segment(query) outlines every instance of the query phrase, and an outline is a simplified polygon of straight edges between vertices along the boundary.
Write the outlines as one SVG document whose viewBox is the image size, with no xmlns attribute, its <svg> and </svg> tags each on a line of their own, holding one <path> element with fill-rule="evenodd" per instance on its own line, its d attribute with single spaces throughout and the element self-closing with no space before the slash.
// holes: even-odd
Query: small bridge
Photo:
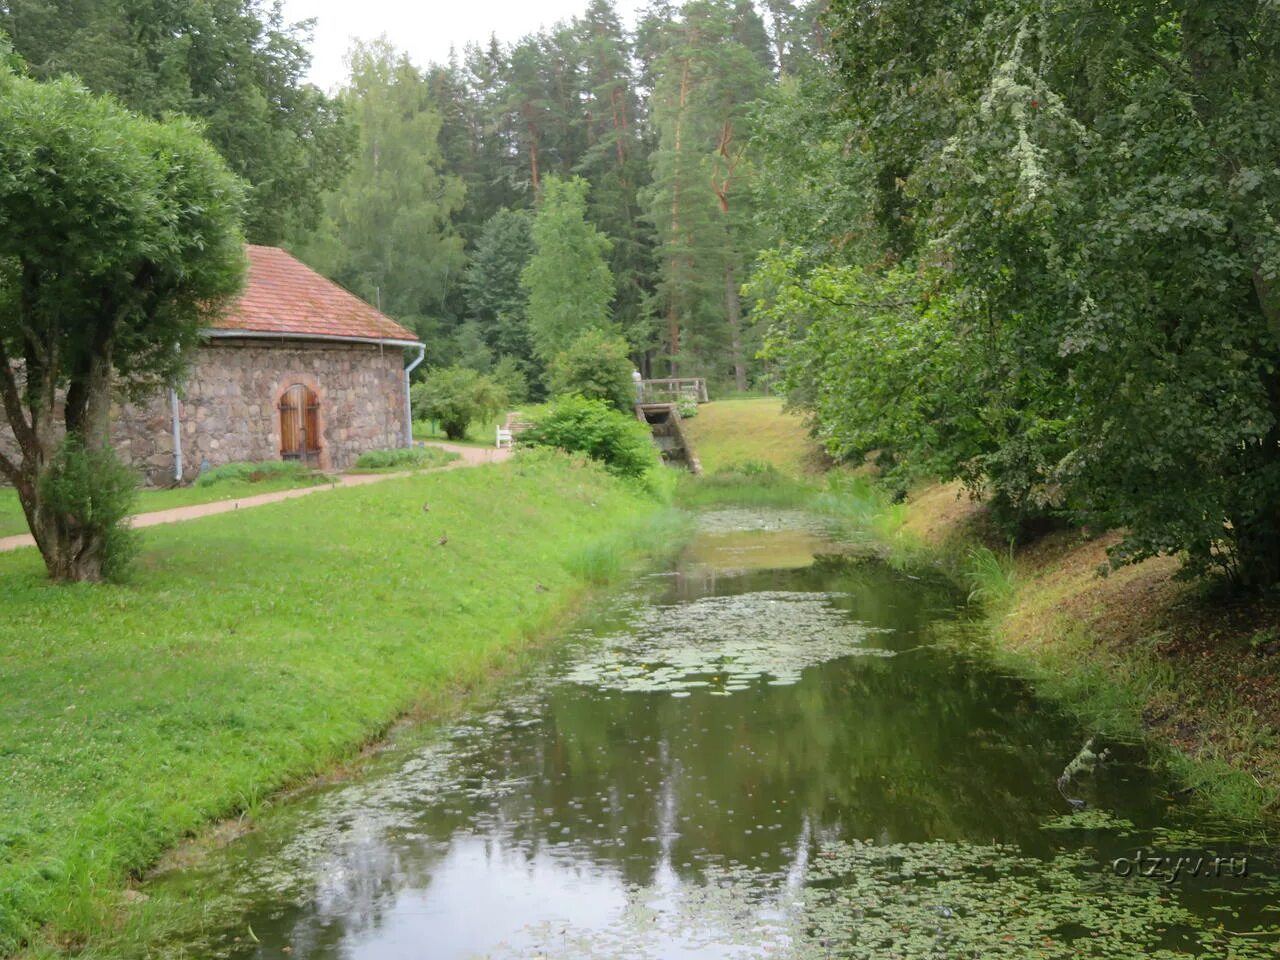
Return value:
<svg viewBox="0 0 1280 960">
<path fill-rule="evenodd" d="M 684 400 L 699 403 L 709 402 L 709 398 L 705 378 L 670 378 L 666 379 L 645 379 L 637 381 L 638 404 L 672 403 Z"/>
</svg>

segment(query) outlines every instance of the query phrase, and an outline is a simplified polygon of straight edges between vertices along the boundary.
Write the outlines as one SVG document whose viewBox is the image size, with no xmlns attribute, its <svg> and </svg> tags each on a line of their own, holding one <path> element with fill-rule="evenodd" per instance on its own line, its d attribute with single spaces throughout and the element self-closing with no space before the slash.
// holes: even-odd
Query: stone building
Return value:
<svg viewBox="0 0 1280 960">
<path fill-rule="evenodd" d="M 239 301 L 207 331 L 182 386 L 142 404 L 121 406 L 113 415 L 112 438 L 122 458 L 141 470 L 148 483 L 159 485 L 192 480 L 202 468 L 236 461 L 299 460 L 327 470 L 350 467 L 361 452 L 411 445 L 408 374 L 420 361 L 425 347 L 413 333 L 278 248 L 248 246 L 248 283 Z"/>
</svg>

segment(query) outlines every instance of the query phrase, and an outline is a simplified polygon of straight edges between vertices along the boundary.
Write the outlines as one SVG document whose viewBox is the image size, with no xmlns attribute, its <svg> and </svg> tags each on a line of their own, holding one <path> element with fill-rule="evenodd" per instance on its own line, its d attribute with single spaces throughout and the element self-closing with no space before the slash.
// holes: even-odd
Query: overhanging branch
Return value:
<svg viewBox="0 0 1280 960">
<path fill-rule="evenodd" d="M 21 398 L 11 359 L 6 351 L 2 340 L 0 340 L 0 400 L 3 404 L 7 420 L 24 455 L 31 457 L 34 453 L 37 445 L 34 427 L 27 419 L 23 411 Z"/>
</svg>

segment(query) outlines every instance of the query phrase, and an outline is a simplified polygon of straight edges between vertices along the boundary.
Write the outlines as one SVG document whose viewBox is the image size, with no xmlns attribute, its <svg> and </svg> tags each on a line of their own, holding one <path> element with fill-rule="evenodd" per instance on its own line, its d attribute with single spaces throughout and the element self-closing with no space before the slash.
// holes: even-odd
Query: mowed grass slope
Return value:
<svg viewBox="0 0 1280 960">
<path fill-rule="evenodd" d="M 32 548 L 0 557 L 0 956 L 36 939 L 73 946 L 115 916 L 123 879 L 211 820 L 253 808 L 274 791 L 349 756 L 409 709 L 447 704 L 457 692 L 488 678 L 509 654 L 570 610 L 591 575 L 582 553 L 603 540 L 633 554 L 660 538 L 662 505 L 590 466 L 534 453 L 501 466 L 416 476 L 148 530 L 138 572 L 127 586 L 51 586 Z"/>
<path fill-rule="evenodd" d="M 800 417 L 782 412 L 782 399 L 776 398 L 718 400 L 699 406 L 697 416 L 684 422 L 684 427 L 705 472 L 712 473 L 725 466 L 750 460 L 763 461 L 793 475 L 822 472 L 827 467 L 821 452 L 809 437 Z"/>
</svg>

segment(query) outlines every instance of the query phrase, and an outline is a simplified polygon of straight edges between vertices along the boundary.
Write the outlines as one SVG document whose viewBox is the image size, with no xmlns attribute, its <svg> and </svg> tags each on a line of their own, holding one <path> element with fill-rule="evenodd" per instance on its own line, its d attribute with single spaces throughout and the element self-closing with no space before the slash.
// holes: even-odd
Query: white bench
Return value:
<svg viewBox="0 0 1280 960">
<path fill-rule="evenodd" d="M 498 449 L 507 448 L 512 448 L 514 444 L 512 431 L 508 428 L 500 426 L 496 428 L 496 446 Z"/>
</svg>

